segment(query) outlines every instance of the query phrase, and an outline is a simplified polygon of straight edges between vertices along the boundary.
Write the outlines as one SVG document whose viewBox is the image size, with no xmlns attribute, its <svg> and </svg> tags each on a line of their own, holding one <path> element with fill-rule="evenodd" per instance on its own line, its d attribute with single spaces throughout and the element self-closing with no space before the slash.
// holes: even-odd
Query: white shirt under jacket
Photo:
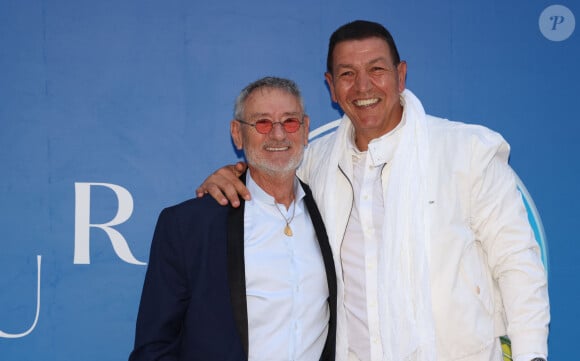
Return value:
<svg viewBox="0 0 580 361">
<path fill-rule="evenodd" d="M 426 196 L 429 200 L 425 218 L 429 220 L 428 251 L 433 326 L 435 335 L 436 360 L 491 361 L 489 350 L 497 347 L 497 337 L 508 334 L 512 343 L 512 353 L 515 357 L 532 354 L 547 355 L 548 324 L 550 320 L 546 273 L 541 261 L 539 248 L 534 238 L 520 194 L 517 190 L 515 176 L 508 164 L 509 145 L 499 134 L 481 126 L 454 122 L 426 115 L 419 100 L 407 89 L 402 94 L 406 120 L 417 116 L 425 120 L 428 143 L 427 182 Z M 324 219 L 334 257 L 338 283 L 337 361 L 346 361 L 348 356 L 348 340 L 344 302 L 344 285 L 340 259 L 343 239 L 353 204 L 353 192 L 351 182 L 341 167 L 352 162 L 352 153 L 348 148 L 348 138 L 353 132 L 352 124 L 345 114 L 336 131 L 313 142 L 308 147 L 298 175 L 309 184 Z"/>
<path fill-rule="evenodd" d="M 246 280 L 249 344 L 249 353 L 248 360 L 263 360 L 276 361 L 281 360 L 302 361 L 319 360 L 328 334 L 329 311 L 328 302 L 329 293 L 324 264 L 314 228 L 304 202 L 305 193 L 297 179 L 294 180 L 294 188 L 295 200 L 288 209 L 281 203 L 276 206 L 275 199 L 259 187 L 254 181 L 249 170 L 247 176 L 247 186 L 253 196 L 251 200 L 246 202 L 244 216 L 244 249 Z M 289 237 L 284 234 L 286 219 L 291 219 L 290 226 L 294 235 Z"/>
</svg>

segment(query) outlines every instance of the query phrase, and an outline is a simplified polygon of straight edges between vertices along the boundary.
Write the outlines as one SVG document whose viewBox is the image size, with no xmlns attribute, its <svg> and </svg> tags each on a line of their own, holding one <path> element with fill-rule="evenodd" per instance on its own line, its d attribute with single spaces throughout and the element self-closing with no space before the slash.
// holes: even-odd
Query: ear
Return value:
<svg viewBox="0 0 580 361">
<path fill-rule="evenodd" d="M 243 139 L 241 132 L 241 124 L 235 119 L 231 121 L 230 125 L 230 129 L 231 135 L 235 145 L 238 150 L 242 150 L 243 148 L 243 143 L 242 139 Z"/>
<path fill-rule="evenodd" d="M 327 72 L 326 71 L 325 76 L 326 81 L 331 93 L 331 98 L 334 103 L 338 103 L 338 102 L 335 95 L 334 88 L 333 77 L 331 73 Z"/>
<path fill-rule="evenodd" d="M 406 61 L 401 61 L 397 66 L 398 79 L 399 83 L 399 92 L 401 92 L 405 89 L 406 77 L 407 69 L 407 65 Z"/>
</svg>

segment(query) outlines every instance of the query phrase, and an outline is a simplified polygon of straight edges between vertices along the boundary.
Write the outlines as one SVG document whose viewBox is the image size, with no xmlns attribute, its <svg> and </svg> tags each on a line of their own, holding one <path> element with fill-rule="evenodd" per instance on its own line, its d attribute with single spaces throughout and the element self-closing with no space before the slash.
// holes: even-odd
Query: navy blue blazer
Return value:
<svg viewBox="0 0 580 361">
<path fill-rule="evenodd" d="M 158 360 L 228 360 L 235 361 L 247 360 L 248 350 L 248 324 L 245 282 L 244 249 L 244 202 L 237 208 L 220 206 L 213 198 L 207 197 L 192 199 L 175 206 L 164 209 L 160 214 L 152 241 L 149 263 L 143 288 L 137 321 L 134 349 L 129 357 L 129 361 Z M 327 235 L 319 212 L 308 186 L 301 182 L 306 195 L 304 200 L 315 230 L 323 258 L 328 285 L 330 317 L 328 335 L 320 360 L 334 360 L 336 333 L 336 275 Z"/>
</svg>

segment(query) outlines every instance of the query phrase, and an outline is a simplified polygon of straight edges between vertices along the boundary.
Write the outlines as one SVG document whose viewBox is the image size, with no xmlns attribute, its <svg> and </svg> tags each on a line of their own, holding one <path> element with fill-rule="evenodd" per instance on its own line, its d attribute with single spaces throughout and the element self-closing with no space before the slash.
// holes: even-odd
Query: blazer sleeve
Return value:
<svg viewBox="0 0 580 361">
<path fill-rule="evenodd" d="M 180 347 L 179 342 L 179 336 L 191 293 L 189 285 L 187 272 L 185 268 L 183 237 L 179 234 L 180 230 L 173 208 L 167 208 L 162 211 L 158 219 L 151 246 L 148 268 L 146 274 L 137 319 L 134 349 L 129 358 L 130 361 L 159 360 L 177 360 Z"/>
</svg>

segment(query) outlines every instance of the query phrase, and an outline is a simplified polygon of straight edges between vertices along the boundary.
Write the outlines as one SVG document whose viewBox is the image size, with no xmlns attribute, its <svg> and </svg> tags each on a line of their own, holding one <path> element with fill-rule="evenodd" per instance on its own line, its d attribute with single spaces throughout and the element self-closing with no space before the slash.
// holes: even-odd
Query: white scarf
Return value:
<svg viewBox="0 0 580 361">
<path fill-rule="evenodd" d="M 383 242 L 379 245 L 378 274 L 378 286 L 379 318 L 384 361 L 436 361 L 436 351 L 434 325 L 432 312 L 430 276 L 429 268 L 430 224 L 427 193 L 427 175 L 429 150 L 425 112 L 420 102 L 411 91 L 405 90 L 401 95 L 406 125 L 402 127 L 399 143 L 392 160 L 392 166 L 387 188 L 384 195 L 385 202 L 385 220 L 383 226 Z M 347 137 L 351 136 L 352 124 L 346 115 L 340 122 L 335 141 L 330 152 L 325 154 L 329 166 L 326 172 L 317 175 L 325 178 L 320 180 L 324 187 L 325 222 L 329 225 L 337 225 L 342 211 L 335 209 L 335 197 L 340 197 L 337 186 L 336 169 L 340 159 L 346 152 Z M 339 315 L 339 322 L 337 326 L 337 359 L 342 359 L 342 355 L 347 352 L 346 330 L 344 317 Z M 328 227 L 329 238 L 333 240 L 334 254 L 340 254 L 340 227 Z M 342 284 L 339 282 L 339 302 Z"/>
<path fill-rule="evenodd" d="M 406 117 L 399 144 L 392 161 L 391 171 L 385 196 L 385 222 L 383 228 L 383 240 L 379 246 L 378 275 L 379 316 L 384 359 L 390 361 L 427 361 L 436 360 L 436 351 L 432 310 L 429 264 L 430 224 L 427 193 L 429 149 L 425 112 L 419 100 L 410 91 L 406 90 L 401 95 Z"/>
</svg>

